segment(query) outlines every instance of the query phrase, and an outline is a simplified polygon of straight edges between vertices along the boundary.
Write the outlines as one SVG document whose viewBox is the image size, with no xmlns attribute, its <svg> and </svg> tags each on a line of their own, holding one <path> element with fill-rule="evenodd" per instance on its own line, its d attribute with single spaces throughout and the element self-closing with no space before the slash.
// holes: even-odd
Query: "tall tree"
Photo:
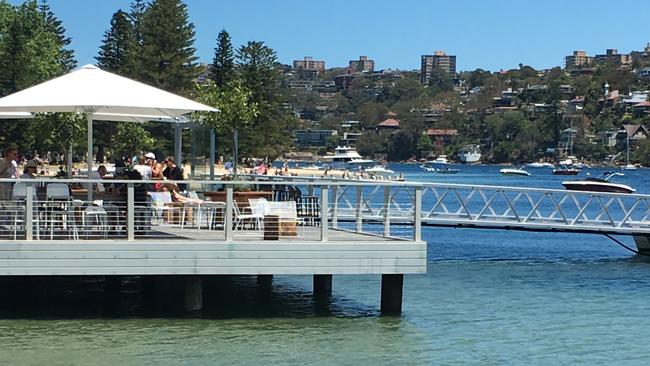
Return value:
<svg viewBox="0 0 650 366">
<path fill-rule="evenodd" d="M 234 52 L 229 33 L 224 28 L 218 35 L 214 58 L 212 67 L 211 78 L 218 87 L 222 87 L 235 78 Z"/>
<path fill-rule="evenodd" d="M 251 41 L 239 48 L 237 52 L 239 73 L 244 85 L 251 91 L 251 100 L 259 107 L 259 113 L 248 130 L 240 135 L 242 142 L 241 146 L 250 149 L 250 151 L 242 151 L 242 154 L 247 153 L 254 156 L 263 156 L 276 157 L 288 150 L 292 140 L 287 138 L 286 134 L 296 122 L 294 117 L 290 116 L 282 105 L 283 100 L 280 91 L 280 74 L 275 51 L 269 47 L 265 46 L 263 42 Z"/>
<path fill-rule="evenodd" d="M 66 48 L 71 44 L 71 39 L 65 35 L 65 29 L 62 23 L 52 11 L 46 0 L 42 0 L 41 4 L 39 8 L 41 14 L 44 18 L 46 31 L 47 31 L 55 35 L 58 42 L 59 54 L 59 59 L 58 61 L 62 68 L 63 73 L 70 71 L 76 67 L 77 63 L 74 56 L 74 51 Z"/>
<path fill-rule="evenodd" d="M 126 13 L 119 9 L 112 17 L 111 22 L 111 27 L 104 35 L 98 56 L 96 58 L 99 67 L 107 71 L 113 72 L 125 76 L 130 76 L 131 72 L 134 68 L 134 58 L 137 52 L 133 29 Z"/>
<path fill-rule="evenodd" d="M 195 55 L 194 40 L 195 35 L 194 25 L 190 23 L 186 5 L 181 0 L 154 0 L 150 5 L 144 15 L 142 22 L 142 60 L 143 81 L 168 91 L 187 95 L 192 91 L 194 78 L 198 75 L 197 59 Z"/>
</svg>

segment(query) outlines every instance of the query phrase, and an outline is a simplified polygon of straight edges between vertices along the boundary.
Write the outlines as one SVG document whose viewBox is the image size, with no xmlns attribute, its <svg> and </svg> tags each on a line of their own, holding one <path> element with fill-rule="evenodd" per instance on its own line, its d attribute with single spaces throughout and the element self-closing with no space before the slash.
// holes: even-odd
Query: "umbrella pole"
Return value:
<svg viewBox="0 0 650 366">
<path fill-rule="evenodd" d="M 93 148 L 93 112 L 87 112 L 87 144 L 88 148 L 87 163 L 88 166 L 87 179 L 90 179 L 93 166 L 93 154 L 92 156 Z M 88 186 L 88 191 L 87 196 L 88 202 L 91 202 L 93 194 L 92 191 L 92 186 L 90 183 Z"/>
</svg>

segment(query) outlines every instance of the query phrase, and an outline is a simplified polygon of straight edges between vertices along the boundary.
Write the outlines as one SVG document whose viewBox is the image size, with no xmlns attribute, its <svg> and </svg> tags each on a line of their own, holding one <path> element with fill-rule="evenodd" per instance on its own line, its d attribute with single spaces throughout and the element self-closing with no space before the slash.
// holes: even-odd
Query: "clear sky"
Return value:
<svg viewBox="0 0 650 366">
<path fill-rule="evenodd" d="M 197 57 L 203 62 L 211 62 L 218 32 L 224 28 L 230 33 L 235 47 L 250 41 L 263 41 L 276 51 L 280 62 L 290 64 L 292 60 L 310 56 L 325 61 L 328 68 L 347 66 L 348 61 L 363 55 L 375 60 L 377 69 L 419 69 L 420 56 L 438 49 L 457 56 L 458 71 L 481 68 L 493 71 L 517 67 L 519 63 L 544 68 L 563 65 L 564 57 L 574 50 L 585 50 L 591 55 L 603 53 L 606 48 L 616 48 L 621 53 L 642 49 L 650 39 L 650 0 L 632 0 L 618 2 L 607 0 L 491 0 L 458 0 L 448 1 L 426 0 L 368 0 L 293 1 L 281 0 L 186 0 L 191 20 L 195 24 Z M 103 34 L 108 29 L 111 15 L 120 8 L 128 12 L 131 0 L 49 0 L 50 5 L 58 17 L 63 21 L 79 64 L 94 63 Z M 11 0 L 14 5 L 23 1 Z"/>
</svg>

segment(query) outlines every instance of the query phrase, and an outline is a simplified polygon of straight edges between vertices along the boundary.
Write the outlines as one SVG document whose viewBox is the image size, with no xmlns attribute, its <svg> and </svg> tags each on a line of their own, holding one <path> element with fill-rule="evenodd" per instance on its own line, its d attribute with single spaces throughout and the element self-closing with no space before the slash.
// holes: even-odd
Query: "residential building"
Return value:
<svg viewBox="0 0 650 366">
<path fill-rule="evenodd" d="M 376 125 L 377 130 L 382 129 L 399 129 L 400 125 L 400 121 L 397 119 L 391 118 L 389 118 L 385 120 Z"/>
<path fill-rule="evenodd" d="M 646 80 L 650 79 L 650 67 L 646 67 L 636 70 L 636 72 L 639 78 L 646 79 Z"/>
<path fill-rule="evenodd" d="M 296 147 L 300 148 L 317 147 L 321 147 L 326 146 L 329 138 L 337 134 L 336 130 L 293 130 L 294 138 Z"/>
<path fill-rule="evenodd" d="M 425 85 L 429 84 L 436 72 L 446 72 L 455 78 L 456 70 L 456 55 L 448 55 L 442 51 L 435 51 L 434 55 L 421 55 L 421 68 L 420 75 L 421 83 Z"/>
<path fill-rule="evenodd" d="M 627 66 L 632 63 L 632 59 L 631 55 L 627 54 L 619 54 L 616 49 L 607 49 L 605 54 L 597 55 L 595 57 L 596 62 L 610 62 L 615 64 L 619 66 Z"/>
<path fill-rule="evenodd" d="M 311 57 L 306 56 L 303 60 L 293 60 L 293 69 L 301 69 L 305 71 L 310 74 L 313 74 L 317 75 L 323 73 L 325 70 L 325 61 L 319 61 L 315 60 Z M 310 75 L 308 76 L 314 76 Z"/>
<path fill-rule="evenodd" d="M 375 63 L 374 60 L 370 60 L 367 56 L 361 56 L 360 55 L 359 60 L 353 60 L 349 61 L 349 66 L 350 70 L 358 72 L 374 72 Z"/>
<path fill-rule="evenodd" d="M 588 56 L 585 51 L 573 51 L 573 54 L 565 57 L 565 61 L 566 69 L 573 69 L 577 68 L 588 67 L 592 65 L 595 59 L 591 56 Z"/>
<path fill-rule="evenodd" d="M 643 51 L 632 51 L 630 54 L 632 58 L 633 62 L 649 62 L 650 60 L 650 43 L 647 43 Z"/>
<path fill-rule="evenodd" d="M 616 135 L 616 143 L 620 150 L 627 145 L 627 139 L 629 134 L 629 143 L 630 147 L 636 146 L 639 142 L 644 140 L 648 138 L 650 134 L 646 128 L 642 125 L 631 125 L 624 125 L 622 129 L 620 129 Z"/>
<path fill-rule="evenodd" d="M 450 144 L 455 136 L 457 136 L 458 132 L 457 129 L 453 129 L 449 128 L 445 129 L 441 128 L 428 128 L 425 133 L 431 140 L 433 144 L 438 150 L 446 145 Z"/>
</svg>

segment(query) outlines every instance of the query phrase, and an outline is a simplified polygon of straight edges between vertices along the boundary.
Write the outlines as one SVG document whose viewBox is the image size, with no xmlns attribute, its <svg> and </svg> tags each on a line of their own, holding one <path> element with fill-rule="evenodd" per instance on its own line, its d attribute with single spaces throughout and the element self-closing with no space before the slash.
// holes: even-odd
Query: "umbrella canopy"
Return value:
<svg viewBox="0 0 650 366">
<path fill-rule="evenodd" d="M 12 94 L 0 99 L 0 113 L 11 116 L 11 114 L 64 112 L 87 113 L 88 123 L 88 172 L 92 172 L 92 127 L 93 119 L 116 121 L 137 122 L 151 120 L 176 120 L 185 114 L 197 111 L 219 112 L 217 109 L 136 81 L 104 71 L 93 65 L 85 65 L 79 69 L 64 75 Z M 89 189 L 89 200 L 93 193 Z"/>
<path fill-rule="evenodd" d="M 112 114 L 113 121 L 134 121 L 133 116 L 146 116 L 150 119 L 176 117 L 195 111 L 206 111 L 217 112 L 217 109 L 136 81 L 104 71 L 93 65 L 85 65 L 79 69 L 59 77 L 20 91 L 0 99 L 0 112 L 25 112 L 36 113 L 59 112 L 70 112 L 106 114 Z"/>
</svg>

